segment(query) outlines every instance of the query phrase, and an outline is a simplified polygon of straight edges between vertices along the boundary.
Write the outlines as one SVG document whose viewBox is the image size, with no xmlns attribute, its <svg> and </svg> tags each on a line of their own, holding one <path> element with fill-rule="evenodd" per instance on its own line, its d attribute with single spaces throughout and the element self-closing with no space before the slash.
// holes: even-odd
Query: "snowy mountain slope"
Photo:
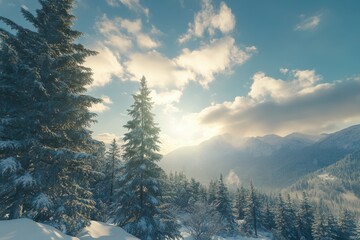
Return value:
<svg viewBox="0 0 360 240">
<path fill-rule="evenodd" d="M 360 214 L 360 151 L 348 155 L 341 160 L 331 165 L 310 174 L 302 178 L 288 188 L 287 191 L 291 192 L 294 194 L 300 194 L 304 191 L 308 194 L 309 198 L 314 201 L 319 201 L 320 199 L 331 208 L 336 211 L 342 208 L 348 208 Z"/>
<path fill-rule="evenodd" d="M 241 181 L 252 181 L 258 186 L 269 188 L 281 188 L 289 186 L 302 177 L 312 172 L 332 164 L 341 159 L 346 155 L 360 148 L 360 125 L 356 125 L 335 133 L 316 136 L 307 135 L 299 133 L 294 133 L 284 137 L 280 137 L 275 135 L 269 135 L 262 137 L 235 139 L 225 135 L 215 137 L 196 146 L 181 148 L 174 151 L 165 156 L 161 162 L 161 166 L 167 171 L 182 171 L 187 175 L 191 177 L 195 177 L 203 182 L 208 182 L 210 179 L 218 177 L 220 173 L 226 176 L 230 171 L 234 172 L 240 177 Z"/>
<path fill-rule="evenodd" d="M 91 225 L 85 228 L 77 237 L 73 237 L 66 235 L 58 230 L 50 226 L 45 224 L 37 223 L 29 219 L 23 218 L 21 219 L 0 221 L 0 240 L 95 240 L 93 239 L 102 240 L 134 240 L 139 239 L 129 234 L 119 227 L 114 226 L 107 224 L 94 221 L 91 221 Z"/>
</svg>

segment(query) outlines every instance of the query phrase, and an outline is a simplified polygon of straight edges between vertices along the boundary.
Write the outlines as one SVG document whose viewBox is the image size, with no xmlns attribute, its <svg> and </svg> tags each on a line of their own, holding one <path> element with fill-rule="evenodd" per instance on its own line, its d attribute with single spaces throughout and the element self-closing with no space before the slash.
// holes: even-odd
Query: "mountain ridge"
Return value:
<svg viewBox="0 0 360 240">
<path fill-rule="evenodd" d="M 178 149 L 164 156 L 160 164 L 166 171 L 182 171 L 188 175 L 197 178 L 203 182 L 208 182 L 210 179 L 215 178 L 221 173 L 226 176 L 230 171 L 234 171 L 239 177 L 241 181 L 247 182 L 252 181 L 260 187 L 281 188 L 287 187 L 302 177 L 317 170 L 330 165 L 341 159 L 346 155 L 356 150 L 360 149 L 360 125 L 355 125 L 330 134 L 314 135 L 308 135 L 300 133 L 293 133 L 282 137 L 275 135 L 268 135 L 261 137 L 239 138 L 241 140 L 234 143 L 232 138 L 228 135 L 222 135 L 216 136 L 195 146 L 190 146 Z"/>
</svg>

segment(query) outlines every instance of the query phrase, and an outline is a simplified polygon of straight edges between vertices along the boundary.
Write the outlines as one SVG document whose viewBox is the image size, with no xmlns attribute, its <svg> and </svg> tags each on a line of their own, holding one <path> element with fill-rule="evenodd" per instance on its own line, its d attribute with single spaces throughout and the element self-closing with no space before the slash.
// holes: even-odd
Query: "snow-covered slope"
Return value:
<svg viewBox="0 0 360 240">
<path fill-rule="evenodd" d="M 0 221 L 0 240 L 61 240 L 79 240 L 75 237 L 71 237 L 52 227 L 44 224 L 37 223 L 29 219 L 23 218 L 24 219 L 8 220 Z"/>
<path fill-rule="evenodd" d="M 21 219 L 0 221 L 0 240 L 95 240 L 93 239 L 102 240 L 134 240 L 139 239 L 129 234 L 119 227 L 118 227 L 103 223 L 94 221 L 91 221 L 91 225 L 85 228 L 77 237 L 73 237 L 66 235 L 58 230 L 52 227 L 45 224 L 37 223 L 29 219 L 23 218 Z"/>
<path fill-rule="evenodd" d="M 134 240 L 139 239 L 131 235 L 122 229 L 122 228 L 111 225 L 104 223 L 93 221 L 91 221 L 91 225 L 85 228 L 82 232 L 78 234 L 78 238 L 81 240 L 91 240 L 95 239 L 102 240 Z"/>
</svg>

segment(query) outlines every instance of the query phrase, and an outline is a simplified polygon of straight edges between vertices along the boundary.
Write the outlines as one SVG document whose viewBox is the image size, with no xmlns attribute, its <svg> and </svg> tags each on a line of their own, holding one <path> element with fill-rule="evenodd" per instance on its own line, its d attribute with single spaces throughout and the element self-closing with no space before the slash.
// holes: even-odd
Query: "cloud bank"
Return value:
<svg viewBox="0 0 360 240">
<path fill-rule="evenodd" d="M 360 79 L 359 77 L 338 81 L 331 83 L 319 83 L 321 77 L 312 70 L 293 70 L 288 73 L 291 80 L 275 79 L 261 72 L 257 73 L 253 76 L 253 83 L 250 91 L 247 96 L 238 96 L 232 101 L 214 105 L 206 108 L 198 114 L 198 119 L 203 125 L 221 127 L 222 133 L 229 133 L 238 136 L 254 136 L 270 134 L 274 134 L 285 135 L 293 132 L 318 133 L 333 131 L 347 125 L 360 121 L 360 113 L 358 109 L 360 102 Z"/>
</svg>

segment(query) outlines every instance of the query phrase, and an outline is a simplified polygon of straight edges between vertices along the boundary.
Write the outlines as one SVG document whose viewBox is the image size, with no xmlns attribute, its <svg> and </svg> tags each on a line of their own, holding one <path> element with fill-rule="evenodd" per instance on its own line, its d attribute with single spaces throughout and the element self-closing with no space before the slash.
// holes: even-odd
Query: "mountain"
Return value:
<svg viewBox="0 0 360 240">
<path fill-rule="evenodd" d="M 300 195 L 304 191 L 306 192 L 311 200 L 319 202 L 320 200 L 329 207 L 338 212 L 342 208 L 348 208 L 359 213 L 360 215 L 360 150 L 344 157 L 343 159 L 329 166 L 314 172 L 302 178 L 292 185 L 287 190 L 292 193 Z"/>
<path fill-rule="evenodd" d="M 160 164 L 166 171 L 181 171 L 189 176 L 194 177 L 204 182 L 208 182 L 210 179 L 218 177 L 220 173 L 226 176 L 231 171 L 239 176 L 240 180 L 246 182 L 253 181 L 258 187 L 271 188 L 283 188 L 292 184 L 302 177 L 312 172 L 330 165 L 341 159 L 346 155 L 360 149 L 360 125 L 356 125 L 331 134 L 324 134 L 317 136 L 307 135 L 299 133 L 295 133 L 282 137 L 275 135 L 268 135 L 261 137 L 235 138 L 230 135 L 225 135 L 217 136 L 196 146 L 191 146 L 178 149 L 164 156 Z"/>
</svg>

